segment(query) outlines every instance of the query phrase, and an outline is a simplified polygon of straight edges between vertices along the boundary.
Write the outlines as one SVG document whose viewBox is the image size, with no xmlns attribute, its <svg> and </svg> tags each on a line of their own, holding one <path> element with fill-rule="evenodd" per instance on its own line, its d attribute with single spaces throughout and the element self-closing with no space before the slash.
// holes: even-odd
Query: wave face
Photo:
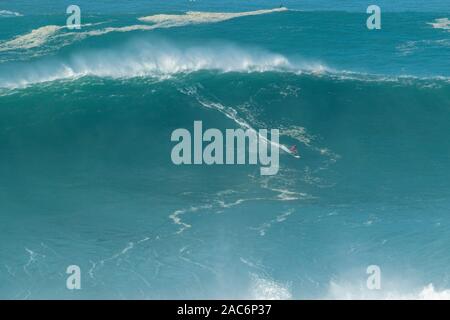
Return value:
<svg viewBox="0 0 450 320">
<path fill-rule="evenodd" d="M 22 6 L 16 9 L 24 18 L 0 20 L 0 26 L 17 22 L 17 28 L 1 28 L 0 43 L 0 225 L 7 232 L 0 232 L 0 298 L 73 298 L 73 292 L 63 289 L 67 264 L 77 263 L 82 271 L 82 288 L 77 297 L 87 299 L 110 298 L 160 299 L 164 298 L 333 299 L 448 299 L 449 232 L 450 130 L 450 71 L 445 68 L 449 50 L 447 30 L 427 23 L 442 23 L 446 13 L 415 13 L 405 18 L 394 13 L 385 13 L 386 26 L 401 19 L 404 29 L 381 36 L 360 27 L 361 14 L 248 9 L 210 10 L 201 13 L 197 7 L 120 16 L 101 14 L 84 18 L 81 31 L 66 30 L 55 17 L 29 16 Z M 205 129 L 280 129 L 280 170 L 276 176 L 260 176 L 259 166 L 174 166 L 170 160 L 172 131 L 179 128 L 192 129 L 195 120 L 202 120 Z M 366 290 L 367 266 L 378 265 L 381 271 L 381 291 Z M 295 145 L 301 157 L 296 158 L 288 148 Z"/>
</svg>

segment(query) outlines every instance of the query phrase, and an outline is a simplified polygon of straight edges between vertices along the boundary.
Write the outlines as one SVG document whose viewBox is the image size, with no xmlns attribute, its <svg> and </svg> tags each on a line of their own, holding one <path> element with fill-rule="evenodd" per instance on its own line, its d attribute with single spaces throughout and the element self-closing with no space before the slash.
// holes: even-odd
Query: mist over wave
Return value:
<svg viewBox="0 0 450 320">
<path fill-rule="evenodd" d="M 48 25 L 32 30 L 31 32 L 24 35 L 18 36 L 11 40 L 0 42 L 0 51 L 6 51 L 18 49 L 29 49 L 33 48 L 38 47 L 46 43 L 48 38 L 55 34 L 64 27 L 55 25 Z"/>
<path fill-rule="evenodd" d="M 74 79 L 85 76 L 91 76 L 116 78 L 149 77 L 167 77 L 182 73 L 189 73 L 202 70 L 213 70 L 221 72 L 255 72 L 278 71 L 300 72 L 304 71 L 313 72 L 323 72 L 326 68 L 318 63 L 293 63 L 283 55 L 269 52 L 254 48 L 245 49 L 229 44 L 218 43 L 199 46 L 183 46 L 160 40 L 146 41 L 141 41 L 132 42 L 118 49 L 109 49 L 86 51 L 71 55 L 69 59 L 55 58 L 44 59 L 29 63 L 18 63 L 12 66 L 6 66 L 0 73 L 0 87 L 9 88 L 15 88 L 50 81 L 68 79 Z"/>
<path fill-rule="evenodd" d="M 324 298 L 326 299 L 349 300 L 425 300 L 450 300 L 450 289 L 444 289 L 440 290 L 435 288 L 435 286 L 431 283 L 421 288 L 414 289 L 408 288 L 396 288 L 377 290 L 369 290 L 362 284 L 358 285 L 346 283 L 339 283 L 331 281 L 329 286 L 329 290 L 327 294 Z"/>
<path fill-rule="evenodd" d="M 251 274 L 251 278 L 252 282 L 251 287 L 251 299 L 260 300 L 287 300 L 292 299 L 292 294 L 289 289 L 289 285 L 278 283 L 272 279 L 263 277 L 256 274 Z"/>
</svg>

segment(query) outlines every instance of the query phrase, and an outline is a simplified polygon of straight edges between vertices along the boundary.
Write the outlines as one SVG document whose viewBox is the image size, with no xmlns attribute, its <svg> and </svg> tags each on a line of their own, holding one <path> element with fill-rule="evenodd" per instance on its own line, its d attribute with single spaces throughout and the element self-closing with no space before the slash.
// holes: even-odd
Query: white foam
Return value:
<svg viewBox="0 0 450 320">
<path fill-rule="evenodd" d="M 256 274 L 252 274 L 251 295 L 251 299 L 260 300 L 287 300 L 292 299 L 292 295 L 289 289 L 288 285 L 277 282 L 276 281 L 266 277 L 262 277 Z"/>
<path fill-rule="evenodd" d="M 23 16 L 22 14 L 17 12 L 6 10 L 0 10 L 0 18 L 5 17 L 18 17 Z"/>
<path fill-rule="evenodd" d="M 325 297 L 325 299 L 352 300 L 365 300 L 369 299 L 384 300 L 450 300 L 450 289 L 436 290 L 433 284 L 431 283 L 420 289 L 407 290 L 398 290 L 394 289 L 368 290 L 363 284 L 357 285 L 346 283 L 342 284 L 334 282 L 330 282 L 328 294 Z"/>
<path fill-rule="evenodd" d="M 0 41 L 0 51 L 23 50 L 31 49 L 40 47 L 45 44 L 49 42 L 58 38 L 66 38 L 59 47 L 70 44 L 74 41 L 79 40 L 86 37 L 85 33 L 89 32 L 79 33 L 60 33 L 60 31 L 67 28 L 67 26 L 47 25 L 48 26 L 43 26 L 33 30 L 25 34 L 17 36 L 10 40 Z M 87 27 L 99 25 L 106 22 L 100 22 L 98 23 L 89 23 L 81 25 L 83 27 Z"/>
<path fill-rule="evenodd" d="M 169 218 L 173 221 L 173 223 L 181 227 L 176 232 L 177 234 L 181 233 L 192 226 L 186 223 L 179 217 L 187 212 L 187 210 L 176 210 L 175 212 L 170 215 L 169 214 Z"/>
<path fill-rule="evenodd" d="M 100 29 L 78 32 L 73 32 L 57 35 L 65 38 L 64 45 L 90 37 L 97 36 L 101 36 L 109 33 L 116 32 L 148 31 L 160 28 L 166 28 L 179 27 L 191 24 L 214 23 L 236 18 L 255 15 L 260 15 L 284 11 L 288 10 L 285 8 L 275 8 L 277 9 L 255 11 L 236 13 L 221 13 L 199 12 L 188 12 L 182 15 L 157 15 L 138 18 L 143 22 L 151 22 L 155 24 L 151 25 L 145 25 L 139 24 L 120 27 L 108 27 Z M 23 35 L 20 35 L 11 40 L 4 41 L 0 43 L 0 51 L 4 51 L 22 49 L 29 49 L 41 46 L 54 39 L 57 32 L 67 26 L 58 26 L 50 25 L 41 27 Z M 90 26 L 97 24 L 87 24 L 83 27 Z"/>
<path fill-rule="evenodd" d="M 142 25 L 129 25 L 131 26 L 117 27 L 108 27 L 101 29 L 94 30 L 83 32 L 76 34 L 76 37 L 79 39 L 86 38 L 92 36 L 99 36 L 114 32 L 119 32 L 121 33 L 135 31 L 139 31 L 137 30 L 144 31 L 153 30 L 158 28 L 158 26 Z"/>
<path fill-rule="evenodd" d="M 169 214 L 169 218 L 173 221 L 173 223 L 179 226 L 179 229 L 175 232 L 178 234 L 182 233 L 185 230 L 192 227 L 191 225 L 184 222 L 181 218 L 181 216 L 188 213 L 192 213 L 196 212 L 200 210 L 211 209 L 213 205 L 207 204 L 206 205 L 198 206 L 194 206 L 187 209 L 183 209 L 177 210 L 170 215 Z"/>
<path fill-rule="evenodd" d="M 268 14 L 278 12 L 287 11 L 287 8 L 275 8 L 277 9 L 250 11 L 251 12 L 229 13 L 195 12 L 187 12 L 184 14 L 179 15 L 173 14 L 161 14 L 138 18 L 139 21 L 147 23 L 154 23 L 151 25 L 144 25 L 140 24 L 120 27 L 109 27 L 101 29 L 83 32 L 77 34 L 78 37 L 101 36 L 113 32 L 117 32 L 144 31 L 148 31 L 156 29 L 167 28 L 181 27 L 189 25 L 201 24 L 216 23 L 232 19 L 249 16 Z"/>
<path fill-rule="evenodd" d="M 439 291 L 435 290 L 433 284 L 429 284 L 421 290 L 419 294 L 418 293 L 418 298 L 422 300 L 450 300 L 450 289 L 447 289 Z"/>
<path fill-rule="evenodd" d="M 249 16 L 261 15 L 274 13 L 279 12 L 287 11 L 287 8 L 282 7 L 273 9 L 234 13 L 229 13 L 221 12 L 223 13 L 209 12 L 198 12 L 190 11 L 180 15 L 174 14 L 161 14 L 143 17 L 137 19 L 144 22 L 157 24 L 160 28 L 166 28 L 190 25 L 195 24 L 215 23 L 237 18 Z"/>
<path fill-rule="evenodd" d="M 447 18 L 438 18 L 440 19 L 435 19 L 434 22 L 426 23 L 432 26 L 433 28 L 438 29 L 450 30 L 450 20 Z"/>
<path fill-rule="evenodd" d="M 267 232 L 271 227 L 274 223 L 281 223 L 285 221 L 294 211 L 293 209 L 289 209 L 289 210 L 277 216 L 273 219 L 267 222 L 266 222 L 255 228 L 251 228 L 257 230 L 260 236 L 265 236 Z"/>
<path fill-rule="evenodd" d="M 56 80 L 71 79 L 87 76 L 118 78 L 149 77 L 166 78 L 181 73 L 185 74 L 202 70 L 215 70 L 219 72 L 258 72 L 292 70 L 296 69 L 285 56 L 256 50 L 247 50 L 228 45 L 210 45 L 184 48 L 160 41 L 146 42 L 140 41 L 116 50 L 102 50 L 79 53 L 68 60 L 61 60 L 55 59 L 24 64 L 22 68 L 18 67 L 14 70 L 14 74 L 4 78 L 0 78 L 0 87 L 16 88 L 32 84 Z M 24 46 L 31 47 L 37 45 L 43 39 L 34 37 L 31 42 L 23 38 L 17 39 L 16 44 L 20 43 Z M 55 32 L 56 28 L 38 31 L 44 34 Z"/>
<path fill-rule="evenodd" d="M 216 110 L 222 113 L 228 118 L 232 120 L 243 129 L 247 130 L 251 130 L 257 134 L 259 139 L 270 145 L 275 147 L 296 158 L 299 158 L 300 156 L 291 151 L 288 147 L 280 143 L 277 143 L 273 141 L 268 139 L 264 136 L 260 134 L 258 130 L 256 130 L 246 121 L 240 117 L 238 115 L 236 110 L 230 107 L 227 107 L 219 103 L 215 102 L 207 101 L 203 98 L 201 98 L 197 95 L 198 102 L 203 106 L 207 108 Z"/>
<path fill-rule="evenodd" d="M 33 30 L 29 33 L 15 37 L 14 39 L 6 41 L 0 43 L 0 51 L 4 51 L 22 49 L 29 49 L 41 46 L 42 45 L 47 42 L 48 39 L 56 33 L 63 27 L 54 25 L 47 25 Z"/>
</svg>

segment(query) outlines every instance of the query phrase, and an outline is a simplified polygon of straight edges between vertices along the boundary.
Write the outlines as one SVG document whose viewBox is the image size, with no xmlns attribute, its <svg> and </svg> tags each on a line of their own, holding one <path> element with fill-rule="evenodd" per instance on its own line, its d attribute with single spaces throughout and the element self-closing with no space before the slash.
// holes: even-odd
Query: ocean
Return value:
<svg viewBox="0 0 450 320">
<path fill-rule="evenodd" d="M 150 1 L 76 0 L 81 10 L 81 29 L 66 28 L 66 9 L 73 1 L 17 0 L 0 2 L 0 299 L 450 299 L 450 37 L 450 3 L 446 0 L 375 1 L 381 8 L 381 30 L 369 30 L 366 25 L 368 1 L 232 1 L 198 0 Z M 175 165 L 171 160 L 171 133 L 178 128 L 191 129 L 199 119 L 207 129 L 279 129 L 280 137 L 279 172 L 265 177 L 256 165 Z M 68 290 L 68 266 L 79 266 L 81 289 Z M 368 285 L 368 266 L 379 266 L 381 286 L 375 290 Z M 300 158 L 285 150 L 296 145 Z"/>
</svg>

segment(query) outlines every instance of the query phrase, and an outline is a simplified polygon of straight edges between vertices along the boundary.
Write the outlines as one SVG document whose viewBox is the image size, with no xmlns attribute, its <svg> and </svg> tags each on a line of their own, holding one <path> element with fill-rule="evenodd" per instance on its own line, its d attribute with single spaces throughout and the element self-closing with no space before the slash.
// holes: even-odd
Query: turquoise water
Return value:
<svg viewBox="0 0 450 320">
<path fill-rule="evenodd" d="M 339 8 L 334 1 L 283 1 L 288 10 L 278 10 L 279 2 L 204 1 L 95 1 L 78 1 L 82 11 L 82 30 L 64 29 L 68 1 L 19 1 L 0 3 L 0 299 L 62 299 L 259 298 L 303 299 L 340 298 L 450 298 L 450 272 L 450 215 L 450 125 L 450 25 L 441 19 L 450 18 L 450 8 L 445 1 L 395 1 L 377 1 L 382 10 L 382 30 L 368 31 L 365 1 L 347 1 Z M 279 128 L 281 145 L 297 145 L 301 159 L 281 151 L 279 174 L 261 177 L 258 166 L 175 166 L 171 160 L 171 132 L 179 127 L 191 129 L 195 120 L 210 128 Z M 382 290 L 366 289 L 366 267 L 377 264 L 382 270 Z M 73 291 L 66 289 L 67 266 L 80 265 L 82 289 Z M 155 22 L 155 14 L 175 14 L 163 23 Z M 186 18 L 185 11 L 201 11 L 196 21 Z"/>
</svg>

